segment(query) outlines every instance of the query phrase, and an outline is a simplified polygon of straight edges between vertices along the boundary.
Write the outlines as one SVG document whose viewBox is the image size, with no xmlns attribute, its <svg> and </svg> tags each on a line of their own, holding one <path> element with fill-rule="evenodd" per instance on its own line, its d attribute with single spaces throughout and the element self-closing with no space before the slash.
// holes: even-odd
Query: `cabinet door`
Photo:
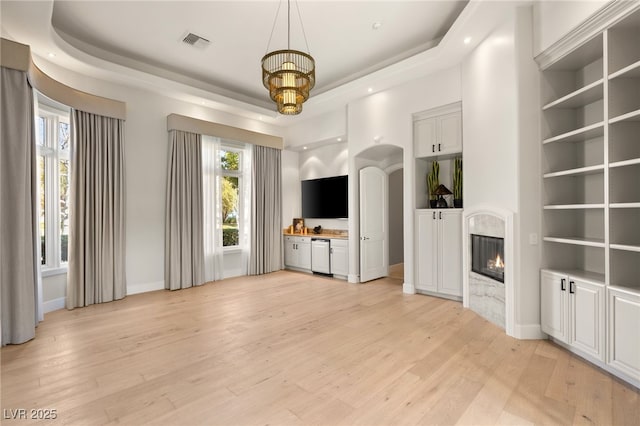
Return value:
<svg viewBox="0 0 640 426">
<path fill-rule="evenodd" d="M 462 212 L 442 210 L 437 212 L 438 216 L 438 225 L 439 231 L 438 235 L 439 249 L 439 265 L 438 292 L 456 296 L 462 296 Z"/>
<path fill-rule="evenodd" d="M 541 327 L 542 331 L 566 343 L 568 342 L 568 329 L 567 325 L 568 317 L 567 309 L 568 279 L 565 275 L 555 273 L 543 270 L 541 273 Z"/>
<path fill-rule="evenodd" d="M 596 357 L 601 360 L 604 360 L 604 286 L 569 277 L 569 296 L 570 344 Z"/>
<path fill-rule="evenodd" d="M 328 274 L 331 272 L 330 263 L 330 245 L 329 241 L 316 241 L 311 243 L 311 259 L 312 269 L 314 272 L 318 272 Z"/>
<path fill-rule="evenodd" d="M 456 112 L 438 117 L 438 139 L 436 149 L 437 154 L 445 154 L 462 152 L 462 133 L 461 112 Z"/>
<path fill-rule="evenodd" d="M 285 266 L 297 267 L 297 253 L 295 249 L 295 237 L 286 236 L 284 243 L 284 262 Z"/>
<path fill-rule="evenodd" d="M 416 245 L 417 249 L 415 263 L 416 261 L 416 274 L 415 285 L 416 289 L 437 292 L 437 267 L 438 263 L 437 254 L 437 248 L 438 244 L 437 237 L 437 226 L 438 222 L 437 213 L 434 209 L 433 211 L 425 211 L 416 213 L 416 219 L 417 239 Z"/>
<path fill-rule="evenodd" d="M 331 273 L 335 275 L 348 276 L 348 242 L 343 240 L 331 240 Z"/>
<path fill-rule="evenodd" d="M 640 295 L 609 288 L 608 331 L 609 364 L 618 370 L 635 379 L 640 381 L 640 333 L 639 329 L 640 319 Z"/>
<path fill-rule="evenodd" d="M 415 157 L 425 157 L 437 155 L 437 121 L 435 117 L 433 118 L 425 119 L 414 122 L 414 153 Z"/>
<path fill-rule="evenodd" d="M 311 270 L 311 246 L 309 238 L 300 238 L 296 246 L 297 248 L 297 267 L 304 269 Z"/>
</svg>

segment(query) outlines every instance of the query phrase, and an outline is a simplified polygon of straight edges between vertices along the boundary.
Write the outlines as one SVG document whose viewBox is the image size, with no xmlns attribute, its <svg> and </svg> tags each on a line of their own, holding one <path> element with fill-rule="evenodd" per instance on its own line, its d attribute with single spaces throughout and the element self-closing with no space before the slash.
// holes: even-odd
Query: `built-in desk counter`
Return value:
<svg viewBox="0 0 640 426">
<path fill-rule="evenodd" d="M 330 265 L 331 273 L 335 278 L 347 279 L 348 271 L 348 236 L 346 231 L 340 231 L 326 230 L 320 234 L 308 233 L 309 234 L 291 233 L 286 228 L 283 233 L 284 243 L 284 263 L 286 268 L 311 273 L 313 258 L 312 260 L 311 240 L 314 238 L 330 239 Z"/>
</svg>

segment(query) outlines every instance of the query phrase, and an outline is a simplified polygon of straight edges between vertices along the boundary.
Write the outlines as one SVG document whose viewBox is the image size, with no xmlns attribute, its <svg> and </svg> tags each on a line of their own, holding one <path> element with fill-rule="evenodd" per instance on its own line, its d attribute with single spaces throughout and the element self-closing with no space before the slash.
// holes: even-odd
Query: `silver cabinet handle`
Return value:
<svg viewBox="0 0 640 426">
<path fill-rule="evenodd" d="M 436 218 L 436 213 L 434 210 L 433 215 L 433 220 L 437 219 Z"/>
<path fill-rule="evenodd" d="M 442 212 L 439 212 L 439 219 L 442 220 Z"/>
</svg>

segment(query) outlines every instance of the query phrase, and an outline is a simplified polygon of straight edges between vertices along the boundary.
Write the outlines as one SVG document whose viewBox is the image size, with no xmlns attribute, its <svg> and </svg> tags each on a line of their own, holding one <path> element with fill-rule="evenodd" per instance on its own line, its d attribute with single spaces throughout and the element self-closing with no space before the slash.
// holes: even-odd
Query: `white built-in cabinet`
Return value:
<svg viewBox="0 0 640 426">
<path fill-rule="evenodd" d="M 541 270 L 541 304 L 542 308 L 541 321 L 542 331 L 562 342 L 572 345 L 600 360 L 604 360 L 605 344 L 604 336 L 605 314 L 605 287 L 601 283 L 588 281 L 588 279 L 548 270 Z"/>
<path fill-rule="evenodd" d="M 330 238 L 330 256 L 326 257 L 323 248 L 319 247 L 320 251 L 314 256 L 312 252 L 311 236 L 300 236 L 284 235 L 284 264 L 286 268 L 304 272 L 311 272 L 312 262 L 321 262 L 314 265 L 314 270 L 322 271 L 326 271 L 338 278 L 347 279 L 348 273 L 348 239 L 342 238 Z"/>
<path fill-rule="evenodd" d="M 286 267 L 311 271 L 311 237 L 297 236 L 284 236 L 284 262 Z"/>
<path fill-rule="evenodd" d="M 563 52 L 552 49 L 538 58 L 542 71 L 543 270 L 541 274 L 541 324 L 544 332 L 595 362 L 602 361 L 601 366 L 638 386 L 640 380 L 640 166 L 640 5 L 622 2 L 618 7 L 622 16 L 614 18 L 603 14 L 606 29 L 590 37 L 581 45 Z M 567 40 L 576 40 L 572 34 Z"/>
<path fill-rule="evenodd" d="M 461 114 L 459 107 L 454 106 L 445 108 L 429 112 L 435 116 L 428 116 L 414 120 L 414 149 L 416 157 L 425 157 L 442 155 L 454 153 L 458 153 L 462 151 L 462 125 Z"/>
<path fill-rule="evenodd" d="M 331 239 L 330 260 L 331 258 L 331 273 L 335 276 L 346 278 L 348 274 L 348 240 L 344 239 Z"/>
<path fill-rule="evenodd" d="M 462 297 L 462 209 L 423 209 L 416 211 L 415 223 L 416 231 L 416 274 L 415 287 L 417 291 L 449 297 L 458 298 Z"/>
</svg>

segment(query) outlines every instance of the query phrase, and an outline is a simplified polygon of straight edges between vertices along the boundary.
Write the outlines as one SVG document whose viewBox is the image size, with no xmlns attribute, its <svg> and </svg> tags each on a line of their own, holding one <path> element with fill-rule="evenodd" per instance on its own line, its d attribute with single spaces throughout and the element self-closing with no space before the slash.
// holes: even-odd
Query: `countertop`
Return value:
<svg viewBox="0 0 640 426">
<path fill-rule="evenodd" d="M 325 233 L 315 234 L 312 232 L 307 233 L 309 234 L 303 234 L 295 233 L 283 232 L 283 235 L 288 236 L 295 236 L 304 237 L 317 238 L 340 239 L 348 240 L 348 235 L 343 234 L 329 233 Z"/>
</svg>

